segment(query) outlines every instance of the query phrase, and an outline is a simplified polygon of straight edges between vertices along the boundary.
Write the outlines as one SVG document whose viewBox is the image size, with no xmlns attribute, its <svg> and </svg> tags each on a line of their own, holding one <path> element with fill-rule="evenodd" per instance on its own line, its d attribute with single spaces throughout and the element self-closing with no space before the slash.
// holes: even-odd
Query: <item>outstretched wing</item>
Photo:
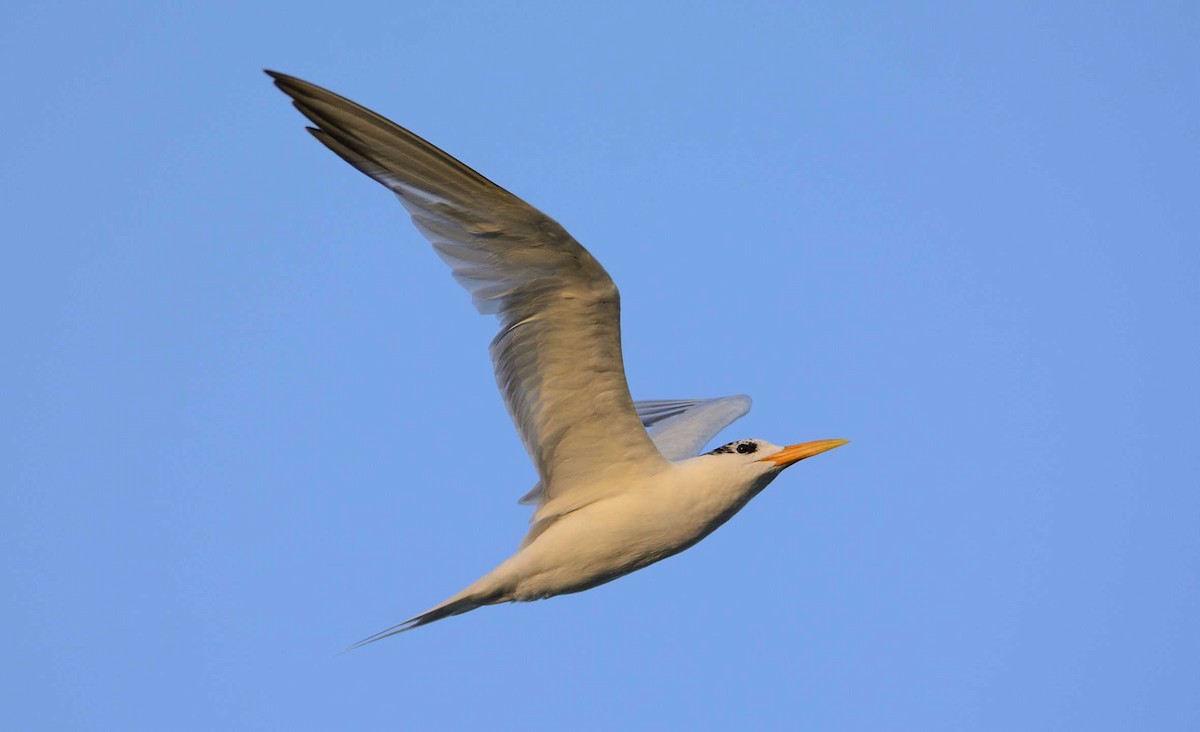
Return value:
<svg viewBox="0 0 1200 732">
<path fill-rule="evenodd" d="M 333 93 L 293 77 L 267 72 L 315 127 L 309 130 L 318 140 L 357 169 L 393 191 L 410 214 L 416 226 L 451 268 L 454 278 L 471 293 L 477 310 L 498 315 L 501 330 L 490 345 L 498 387 L 544 486 L 538 515 L 552 515 L 598 499 L 609 489 L 594 477 L 602 468 L 658 470 L 663 461 L 636 414 L 626 381 L 621 353 L 618 290 L 602 266 L 555 221 L 428 142 L 379 115 Z"/>
<path fill-rule="evenodd" d="M 648 430 L 651 438 L 664 458 L 674 461 L 695 457 L 707 443 L 721 431 L 750 411 L 752 402 L 746 394 L 726 397 L 700 400 L 651 400 L 634 402 L 636 411 L 642 423 Z M 518 501 L 523 504 L 535 504 L 541 499 L 542 487 L 540 482 Z"/>
<path fill-rule="evenodd" d="M 726 397 L 701 400 L 675 400 L 641 401 L 634 403 L 637 412 L 660 453 L 669 460 L 680 460 L 696 456 L 707 443 L 720 432 L 750 411 L 752 402 L 746 394 Z"/>
</svg>

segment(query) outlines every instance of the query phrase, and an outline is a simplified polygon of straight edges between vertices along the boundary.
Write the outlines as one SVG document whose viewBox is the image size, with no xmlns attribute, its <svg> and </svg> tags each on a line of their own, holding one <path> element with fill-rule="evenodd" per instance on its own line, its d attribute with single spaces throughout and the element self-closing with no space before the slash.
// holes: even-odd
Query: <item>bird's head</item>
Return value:
<svg viewBox="0 0 1200 732">
<path fill-rule="evenodd" d="M 744 439 L 728 443 L 707 453 L 729 463 L 730 468 L 741 472 L 773 477 L 785 468 L 802 460 L 843 445 L 848 444 L 849 440 L 839 439 L 820 440 L 785 446 L 780 446 L 761 439 Z"/>
</svg>

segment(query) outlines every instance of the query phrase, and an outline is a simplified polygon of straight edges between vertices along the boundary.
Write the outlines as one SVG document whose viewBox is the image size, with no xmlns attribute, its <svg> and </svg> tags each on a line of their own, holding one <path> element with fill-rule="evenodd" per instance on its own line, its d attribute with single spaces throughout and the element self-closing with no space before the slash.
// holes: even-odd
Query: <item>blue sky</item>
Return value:
<svg viewBox="0 0 1200 732">
<path fill-rule="evenodd" d="M 7 8 L 0 41 L 5 161 L 0 170 L 6 265 L 1 269 L 0 458 L 7 467 L 0 500 L 0 616 L 8 630 L 0 676 L 0 722 L 5 729 L 798 729 L 1200 729 L 1200 338 L 1199 12 L 1194 3 L 916 4 L 666 4 L 573 10 L 554 4 L 56 4 L 19 2 Z M 635 398 L 754 395 L 755 410 L 725 435 L 785 442 L 844 436 L 854 444 L 791 469 L 725 527 L 686 553 L 594 591 L 533 604 L 487 608 L 339 657 L 344 645 L 423 610 L 488 570 L 520 540 L 527 512 L 514 501 L 535 479 L 494 387 L 485 347 L 495 324 L 477 315 L 390 195 L 318 145 L 260 69 L 271 67 L 334 89 L 410 127 L 556 218 L 603 262 L 623 291 L 625 356 Z"/>
</svg>

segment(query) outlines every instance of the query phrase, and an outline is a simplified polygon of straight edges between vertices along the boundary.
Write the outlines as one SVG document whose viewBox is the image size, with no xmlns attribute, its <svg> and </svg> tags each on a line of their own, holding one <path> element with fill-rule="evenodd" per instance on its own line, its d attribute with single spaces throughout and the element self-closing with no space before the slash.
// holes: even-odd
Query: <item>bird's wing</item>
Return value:
<svg viewBox="0 0 1200 732">
<path fill-rule="evenodd" d="M 751 398 L 745 394 L 726 397 L 694 400 L 650 400 L 633 402 L 637 414 L 662 456 L 668 460 L 677 461 L 697 456 L 705 445 L 720 432 L 750 411 L 752 404 Z M 539 483 L 518 500 L 522 504 L 537 504 L 542 498 L 542 484 Z"/>
<path fill-rule="evenodd" d="M 497 314 L 501 327 L 490 348 L 498 385 L 524 444 L 546 489 L 537 514 L 552 515 L 583 505 L 607 494 L 617 482 L 603 480 L 601 474 L 658 469 L 665 463 L 638 418 L 626 382 L 621 351 L 618 289 L 601 265 L 556 222 L 438 148 L 392 122 L 338 95 L 293 77 L 267 72 L 315 127 L 308 129 L 318 140 L 356 168 L 394 192 L 460 284 L 469 291 L 479 312 Z"/>
<path fill-rule="evenodd" d="M 661 454 L 669 460 L 679 460 L 695 457 L 707 443 L 721 431 L 750 411 L 752 402 L 749 396 L 737 395 L 727 397 L 699 400 L 671 400 L 641 401 L 634 403 L 638 414 Z"/>
</svg>

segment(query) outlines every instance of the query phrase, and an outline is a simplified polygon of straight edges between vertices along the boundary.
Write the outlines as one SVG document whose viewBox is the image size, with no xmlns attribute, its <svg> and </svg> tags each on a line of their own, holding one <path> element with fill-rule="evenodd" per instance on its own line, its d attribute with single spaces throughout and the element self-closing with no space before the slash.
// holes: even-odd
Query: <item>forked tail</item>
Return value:
<svg viewBox="0 0 1200 732">
<path fill-rule="evenodd" d="M 465 613 L 490 603 L 478 596 L 470 595 L 463 597 L 453 598 L 430 610 L 361 640 L 346 648 L 344 652 L 356 649 L 379 640 L 423 626 L 448 617 Z"/>
</svg>

